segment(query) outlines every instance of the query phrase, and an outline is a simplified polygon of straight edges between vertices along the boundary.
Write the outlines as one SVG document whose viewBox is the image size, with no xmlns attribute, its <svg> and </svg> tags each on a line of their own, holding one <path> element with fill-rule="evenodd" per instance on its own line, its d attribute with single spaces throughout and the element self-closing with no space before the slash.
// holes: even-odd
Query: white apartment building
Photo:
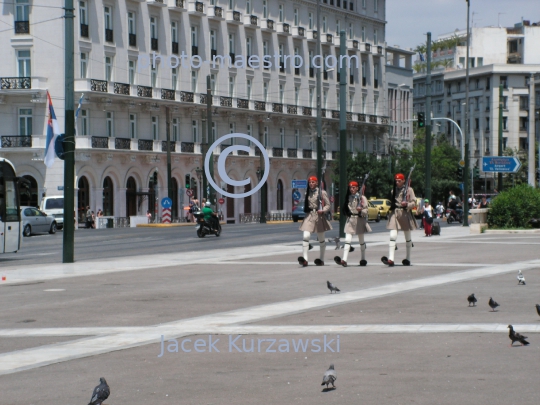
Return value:
<svg viewBox="0 0 540 405">
<path fill-rule="evenodd" d="M 292 211 L 292 179 L 305 179 L 315 172 L 316 68 L 310 61 L 315 55 L 316 36 L 321 35 L 323 57 L 339 56 L 339 31 L 345 30 L 347 38 L 347 55 L 358 58 L 358 66 L 347 72 L 348 150 L 385 153 L 384 137 L 388 130 L 385 49 L 385 0 L 322 0 L 320 34 L 316 26 L 316 2 L 303 0 L 284 1 L 274 0 L 85 0 L 75 2 L 75 101 L 84 95 L 77 123 L 76 150 L 76 205 L 80 210 L 87 205 L 116 217 L 144 214 L 148 210 L 160 216 L 158 200 L 167 195 L 166 162 L 166 107 L 170 112 L 170 134 L 172 142 L 173 217 L 182 217 L 187 200 L 185 193 L 186 180 L 200 196 L 201 143 L 206 131 L 206 79 L 209 75 L 213 96 L 211 142 L 229 133 L 244 133 L 261 139 L 270 157 L 271 165 L 268 181 L 268 210 Z M 1 155 L 13 161 L 19 174 L 32 182 L 32 196 L 22 203 L 37 205 L 43 195 L 63 194 L 63 161 L 57 159 L 52 168 L 46 169 L 43 160 L 48 115 L 45 91 L 50 92 L 60 127 L 64 127 L 64 0 L 15 0 L 3 6 L 3 22 L 13 28 L 0 31 L 1 60 L 0 117 Z M 339 144 L 339 77 L 337 69 L 326 68 L 322 75 L 323 145 L 327 161 L 336 160 Z M 259 152 L 252 144 L 250 153 L 229 155 L 227 162 L 228 177 L 236 180 L 251 178 L 251 183 L 242 190 L 225 184 L 216 173 L 216 182 L 231 192 L 246 192 L 258 183 Z M 238 221 L 239 214 L 258 212 L 258 194 L 242 199 L 227 198 L 222 210 L 228 222 Z M 255 56 L 271 55 L 272 67 L 242 66 L 240 60 Z M 215 56 L 231 57 L 231 65 L 206 63 Z M 293 55 L 299 55 L 306 62 L 297 67 L 290 65 Z M 196 63 L 175 64 L 183 56 Z M 216 157 L 226 146 L 220 146 L 214 152 Z"/>
</svg>

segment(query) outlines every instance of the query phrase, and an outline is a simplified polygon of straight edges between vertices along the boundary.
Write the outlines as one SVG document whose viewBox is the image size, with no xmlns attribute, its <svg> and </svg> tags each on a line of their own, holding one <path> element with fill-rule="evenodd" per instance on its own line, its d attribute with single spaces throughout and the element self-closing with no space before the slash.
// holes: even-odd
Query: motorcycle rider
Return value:
<svg viewBox="0 0 540 405">
<path fill-rule="evenodd" d="M 448 208 L 454 211 L 456 216 L 456 220 L 458 220 L 459 221 L 462 215 L 462 211 L 463 212 L 460 206 L 457 201 L 457 199 L 455 195 L 453 195 L 452 194 L 451 199 L 448 205 Z"/>
<path fill-rule="evenodd" d="M 439 202 L 437 206 L 436 207 L 437 218 L 441 218 L 444 212 L 444 208 L 442 202 Z"/>
<path fill-rule="evenodd" d="M 217 224 L 218 222 L 217 215 L 213 210 L 211 207 L 211 202 L 209 201 L 208 200 L 202 210 L 202 213 L 205 221 L 208 223 L 212 230 L 217 230 Z"/>
</svg>

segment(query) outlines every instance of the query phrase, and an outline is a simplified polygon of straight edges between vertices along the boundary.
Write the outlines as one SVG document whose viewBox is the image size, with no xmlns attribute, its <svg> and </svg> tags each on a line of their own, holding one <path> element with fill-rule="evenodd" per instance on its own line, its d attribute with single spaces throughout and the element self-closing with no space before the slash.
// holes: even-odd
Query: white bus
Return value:
<svg viewBox="0 0 540 405">
<path fill-rule="evenodd" d="M 22 240 L 20 204 L 18 188 L 18 181 L 14 167 L 10 161 L 0 157 L 0 253 L 5 253 L 16 252 L 20 249 Z"/>
</svg>

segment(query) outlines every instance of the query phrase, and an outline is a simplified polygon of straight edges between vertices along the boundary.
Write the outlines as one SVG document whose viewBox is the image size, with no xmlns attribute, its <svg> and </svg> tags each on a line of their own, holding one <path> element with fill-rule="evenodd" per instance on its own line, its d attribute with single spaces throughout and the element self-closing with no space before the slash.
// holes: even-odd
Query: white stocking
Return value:
<svg viewBox="0 0 540 405">
<path fill-rule="evenodd" d="M 364 234 L 358 234 L 359 243 L 360 243 L 361 256 L 361 260 L 365 260 L 365 254 L 366 246 L 364 238 Z"/>
<path fill-rule="evenodd" d="M 344 247 L 344 251 L 343 258 L 342 260 L 346 262 L 348 257 L 348 253 L 349 253 L 352 240 L 352 234 L 346 234 L 345 242 Z"/>
<path fill-rule="evenodd" d="M 396 230 L 391 230 L 390 232 L 390 236 L 389 251 L 388 260 L 392 261 L 393 263 L 394 259 L 394 256 L 396 244 L 397 237 L 398 235 L 398 231 Z"/>
<path fill-rule="evenodd" d="M 303 234 L 303 256 L 306 261 L 308 261 L 308 252 L 309 248 L 310 232 L 306 231 L 304 231 Z"/>
<path fill-rule="evenodd" d="M 410 230 L 408 231 L 404 231 L 404 234 L 406 242 L 406 259 L 410 262 L 411 255 L 412 239 L 411 231 Z"/>
<path fill-rule="evenodd" d="M 324 232 L 319 232 L 321 233 L 317 233 L 318 238 L 320 246 L 320 260 L 324 262 L 325 251 L 326 247 L 325 234 Z"/>
</svg>

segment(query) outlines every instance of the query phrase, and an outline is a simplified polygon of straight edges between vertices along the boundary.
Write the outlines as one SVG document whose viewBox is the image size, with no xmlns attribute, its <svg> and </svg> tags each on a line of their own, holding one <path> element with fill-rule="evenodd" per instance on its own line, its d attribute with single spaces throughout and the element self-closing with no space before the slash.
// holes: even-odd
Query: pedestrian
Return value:
<svg viewBox="0 0 540 405">
<path fill-rule="evenodd" d="M 439 202 L 437 206 L 436 207 L 437 218 L 441 218 L 443 215 L 444 211 L 444 207 L 442 203 L 443 202 Z"/>
<path fill-rule="evenodd" d="M 477 208 L 481 209 L 484 208 L 488 208 L 489 206 L 489 204 L 487 200 L 487 196 L 486 195 L 482 195 L 480 203 L 479 203 Z"/>
<path fill-rule="evenodd" d="M 91 214 L 91 225 L 94 230 L 95 228 L 95 219 L 96 217 L 94 211 L 92 211 Z"/>
<path fill-rule="evenodd" d="M 90 210 L 90 206 L 87 206 L 86 208 L 85 221 L 86 225 L 86 229 L 92 229 L 92 211 Z"/>
<path fill-rule="evenodd" d="M 193 214 L 199 211 L 200 211 L 199 204 L 199 202 L 197 198 L 194 198 L 191 203 L 191 208 L 190 212 L 191 216 L 191 222 L 196 222 L 196 218 Z"/>
<path fill-rule="evenodd" d="M 152 217 L 152 215 L 150 211 L 148 209 L 146 215 L 146 216 L 148 220 L 148 223 L 151 223 Z"/>
<path fill-rule="evenodd" d="M 361 256 L 360 266 L 366 266 L 367 264 L 365 257 L 366 244 L 364 238 L 364 234 L 372 231 L 367 221 L 368 213 L 368 203 L 367 199 L 363 194 L 363 190 L 359 194 L 359 185 L 357 181 L 350 181 L 348 190 L 345 198 L 345 202 L 341 212 L 348 217 L 344 229 L 346 236 L 344 248 L 343 260 L 338 256 L 334 256 L 334 261 L 344 267 L 347 267 L 347 260 L 351 245 L 353 235 L 357 235 L 360 244 Z"/>
<path fill-rule="evenodd" d="M 429 199 L 425 199 L 423 207 L 420 208 L 420 212 L 422 215 L 422 220 L 424 227 L 425 232 L 425 236 L 428 237 L 432 236 L 433 213 L 433 211 L 432 207 L 429 203 Z"/>
<path fill-rule="evenodd" d="M 388 219 L 386 228 L 390 230 L 389 257 L 384 256 L 380 259 L 385 265 L 394 266 L 394 256 L 399 229 L 404 232 L 406 243 L 406 258 L 401 262 L 405 267 L 410 265 L 412 242 L 411 230 L 417 229 L 417 224 L 412 214 L 412 210 L 416 205 L 416 198 L 413 190 L 410 186 L 406 188 L 404 175 L 399 173 L 394 176 L 394 185 L 391 198 L 391 204 L 390 215 Z"/>
<path fill-rule="evenodd" d="M 100 208 L 97 213 L 97 217 L 99 218 L 104 216 L 103 212 Z"/>
<path fill-rule="evenodd" d="M 317 233 L 318 240 L 320 245 L 320 254 L 319 259 L 316 259 L 314 263 L 318 266 L 323 266 L 326 246 L 325 237 L 325 232 L 333 229 L 324 214 L 330 210 L 330 202 L 326 191 L 319 189 L 317 177 L 311 176 L 308 180 L 308 187 L 305 197 L 304 211 L 306 215 L 300 228 L 303 233 L 303 256 L 298 257 L 298 263 L 305 267 L 308 265 L 308 258 L 309 242 L 311 233 Z"/>
</svg>

